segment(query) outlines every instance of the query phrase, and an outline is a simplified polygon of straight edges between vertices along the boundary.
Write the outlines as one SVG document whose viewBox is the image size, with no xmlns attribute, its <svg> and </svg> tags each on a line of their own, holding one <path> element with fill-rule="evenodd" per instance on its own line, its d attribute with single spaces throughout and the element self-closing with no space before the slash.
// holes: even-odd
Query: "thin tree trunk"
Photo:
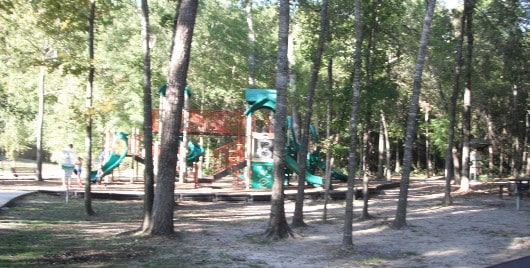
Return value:
<svg viewBox="0 0 530 268">
<path fill-rule="evenodd" d="M 166 95 L 164 100 L 167 108 L 163 115 L 163 128 L 161 131 L 161 149 L 153 206 L 152 225 L 149 233 L 156 235 L 168 235 L 174 233 L 173 217 L 174 211 L 174 193 L 177 157 L 176 151 L 179 145 L 179 139 L 180 129 L 182 122 L 182 110 L 184 107 L 184 97 L 191 51 L 191 46 L 198 4 L 198 0 L 181 0 L 179 5 L 178 14 L 174 38 L 174 45 L 171 54 L 171 59 L 168 76 Z"/>
<path fill-rule="evenodd" d="M 89 112 L 92 108 L 92 104 L 93 86 L 95 73 L 94 58 L 94 42 L 95 38 L 94 33 L 96 6 L 95 0 L 91 0 L 91 4 L 89 22 L 89 54 L 90 64 L 88 78 L 88 82 L 86 90 L 86 108 L 87 112 L 86 117 L 86 131 L 85 146 L 86 153 L 85 170 L 87 170 L 85 177 L 85 186 L 84 209 L 86 215 L 94 215 L 95 213 L 92 207 L 91 196 L 91 181 L 90 174 L 92 158 L 92 123 L 93 121 L 91 113 Z"/>
<path fill-rule="evenodd" d="M 255 87 L 255 51 L 256 41 L 253 23 L 252 4 L 252 0 L 245 0 L 244 2 L 245 6 L 246 18 L 248 30 L 247 38 L 249 43 L 250 48 L 248 56 L 249 66 L 249 72 L 248 83 L 250 87 Z"/>
<path fill-rule="evenodd" d="M 353 78 L 353 93 L 352 108 L 349 127 L 351 135 L 349 148 L 348 169 L 348 176 L 344 223 L 342 245 L 344 247 L 348 247 L 353 245 L 353 238 L 352 234 L 353 228 L 353 203 L 355 195 L 354 189 L 355 183 L 354 184 L 357 158 L 356 154 L 358 139 L 357 131 L 358 127 L 358 114 L 360 98 L 360 81 L 362 57 L 363 25 L 361 17 L 362 13 L 361 2 L 360 0 L 354 0 L 355 9 L 354 7 L 355 27 L 356 33 Z"/>
<path fill-rule="evenodd" d="M 500 146 L 499 163 L 499 173 L 502 175 L 506 174 L 505 173 L 505 151 L 504 146 Z"/>
<path fill-rule="evenodd" d="M 527 112 L 526 116 L 525 117 L 525 132 L 523 148 L 527 148 L 524 152 L 523 156 L 523 160 L 526 164 L 525 171 L 526 174 L 530 174 L 530 151 L 529 153 L 530 143 L 529 137 L 530 131 L 530 113 Z M 529 103 L 528 101 L 527 99 L 527 103 Z"/>
<path fill-rule="evenodd" d="M 460 192 L 465 192 L 469 191 L 470 146 L 471 132 L 471 92 L 472 94 L 471 86 L 472 60 L 473 42 L 472 19 L 474 7 L 475 5 L 474 0 L 464 0 L 464 15 L 466 16 L 465 23 L 466 26 L 465 31 L 467 39 L 467 51 L 465 63 L 466 67 L 465 72 L 465 82 L 466 84 L 464 89 L 463 118 L 463 136 L 462 161 L 462 167 L 460 187 Z"/>
<path fill-rule="evenodd" d="M 516 178 L 519 177 L 522 167 L 523 159 L 524 155 L 523 151 L 524 145 L 524 140 L 525 132 L 520 121 L 518 117 L 518 113 L 521 109 L 519 103 L 518 98 L 520 94 L 519 89 L 517 85 L 513 85 L 512 94 L 513 98 L 512 107 L 511 106 L 513 119 L 512 120 L 514 127 L 514 132 L 512 145 L 513 147 L 512 151 L 513 167 L 512 172 L 512 176 Z"/>
<path fill-rule="evenodd" d="M 306 226 L 303 217 L 303 210 L 304 192 L 307 166 L 306 163 L 306 159 L 308 152 L 310 131 L 311 117 L 312 119 L 313 101 L 315 92 L 323 54 L 327 31 L 327 20 L 328 0 L 323 0 L 322 4 L 321 13 L 319 37 L 317 45 L 316 53 L 313 60 L 313 66 L 308 91 L 308 97 L 305 109 L 305 119 L 302 123 L 302 133 L 300 150 L 298 156 L 298 163 L 300 168 L 300 172 L 298 180 L 297 194 L 296 198 L 294 215 L 292 221 L 292 227 Z"/>
<path fill-rule="evenodd" d="M 429 115 L 430 109 L 431 109 L 429 104 L 427 103 L 426 102 L 425 121 L 426 125 L 425 130 L 425 145 L 426 165 L 426 170 L 427 178 L 430 178 L 432 175 L 432 164 L 430 142 L 429 122 L 430 120 Z"/>
<path fill-rule="evenodd" d="M 153 147 L 152 120 L 152 105 L 151 82 L 150 30 L 149 27 L 149 11 L 148 0 L 142 0 L 141 5 L 142 42 L 143 46 L 143 66 L 144 70 L 143 81 L 143 93 L 144 97 L 143 104 L 144 121 L 143 126 L 144 133 L 143 138 L 143 143 L 145 151 L 144 163 L 144 214 L 141 230 L 146 233 L 151 227 L 151 223 L 154 195 Z"/>
<path fill-rule="evenodd" d="M 36 154 L 37 168 L 36 166 L 37 174 L 37 181 L 43 181 L 42 172 L 43 159 L 42 152 L 43 123 L 44 121 L 44 104 L 45 106 L 44 97 L 45 79 L 46 71 L 46 67 L 42 66 L 40 71 L 38 93 L 39 100 L 36 132 L 37 141 L 36 148 Z"/>
<path fill-rule="evenodd" d="M 368 157 L 371 150 L 372 145 L 369 138 L 370 136 L 370 131 L 372 127 L 370 121 L 371 115 L 371 111 L 368 111 L 366 114 L 365 124 L 363 128 L 363 170 L 364 170 L 362 178 L 362 183 L 363 205 L 361 219 L 370 219 L 371 217 L 368 212 L 369 188 L 369 172 Z"/>
<path fill-rule="evenodd" d="M 363 125 L 362 123 L 362 154 L 361 152 L 362 157 L 361 159 L 362 167 L 361 172 L 362 172 L 361 176 L 363 179 L 367 178 L 370 174 L 369 163 L 368 162 L 369 153 L 371 150 L 370 136 L 372 125 L 370 122 L 371 120 L 371 111 L 372 110 L 368 109 L 365 114 L 365 121 Z"/>
<path fill-rule="evenodd" d="M 398 139 L 396 143 L 395 163 L 395 167 L 394 171 L 396 174 L 400 174 L 401 172 L 401 160 L 402 162 L 400 155 L 401 143 L 399 139 Z"/>
<path fill-rule="evenodd" d="M 279 15 L 278 49 L 276 83 L 277 96 L 276 111 L 274 115 L 274 136 L 275 134 L 273 157 L 273 172 L 274 178 L 271 196 L 271 211 L 268 225 L 264 235 L 271 240 L 285 239 L 294 235 L 286 220 L 284 204 L 284 178 L 286 133 L 285 126 L 287 111 L 287 88 L 289 77 L 287 53 L 288 54 L 289 14 L 290 9 L 288 0 L 280 0 Z"/>
<path fill-rule="evenodd" d="M 421 170 L 422 168 L 422 163 L 421 159 L 422 155 L 423 152 L 421 147 L 414 144 L 413 146 L 416 150 L 416 156 L 417 154 L 416 161 L 416 169 Z M 416 134 L 416 140 L 420 141 L 421 139 L 420 133 L 418 131 Z"/>
<path fill-rule="evenodd" d="M 463 35 L 465 27 L 466 16 L 463 14 L 461 18 L 460 32 L 458 37 L 455 70 L 453 84 L 453 88 L 448 108 L 449 119 L 448 138 L 448 144 L 446 149 L 445 162 L 445 180 L 444 203 L 446 205 L 452 205 L 451 187 L 450 185 L 456 173 L 454 167 L 453 152 L 455 133 L 456 112 L 456 108 L 460 85 L 460 78 L 463 61 Z"/>
<path fill-rule="evenodd" d="M 327 207 L 329 196 L 329 192 L 331 188 L 331 179 L 332 167 L 334 160 L 331 149 L 331 143 L 326 153 L 326 155 L 325 186 L 324 204 L 323 213 L 323 222 L 327 222 Z M 331 137 L 331 120 L 332 102 L 332 98 L 328 96 L 326 108 L 326 137 Z M 333 88 L 333 63 L 332 58 L 328 58 L 327 74 L 328 78 L 327 81 L 327 86 L 328 92 L 332 92 Z"/>
<path fill-rule="evenodd" d="M 324 199 L 323 212 L 322 219 L 324 223 L 327 222 L 327 207 L 329 196 L 329 192 L 331 188 L 331 181 L 332 177 L 331 175 L 332 171 L 332 167 L 334 163 L 334 158 L 332 154 L 332 145 L 331 143 L 326 152 L 326 157 L 325 164 L 326 162 L 325 179 L 325 190 Z M 328 94 L 326 109 L 326 137 L 331 137 L 331 121 L 332 99 Z M 332 74 L 333 68 L 333 62 L 331 58 L 328 59 L 327 73 L 328 77 L 327 82 L 327 86 L 328 92 L 332 92 L 333 88 L 333 78 Z M 338 136 L 333 143 L 334 145 L 338 140 Z"/>
<path fill-rule="evenodd" d="M 392 174 L 391 163 L 391 150 L 389 138 L 389 134 L 384 113 L 381 110 L 381 120 L 383 128 L 385 145 L 386 156 L 385 173 L 385 177 L 387 180 L 391 179 Z"/>
<path fill-rule="evenodd" d="M 487 123 L 487 130 L 488 128 L 487 137 L 490 142 L 491 140 L 491 144 L 488 148 L 488 154 L 489 158 L 488 169 L 489 169 L 488 174 L 489 177 L 493 177 L 494 173 L 493 172 L 495 167 L 494 162 L 494 156 L 493 152 L 496 151 L 497 145 L 496 139 L 495 128 L 493 121 L 491 119 L 491 115 L 487 114 L 485 116 Z"/>
<path fill-rule="evenodd" d="M 92 109 L 92 105 L 93 85 L 95 73 L 94 60 L 94 27 L 95 21 L 96 5 L 95 0 L 91 0 L 91 4 L 89 22 L 89 53 L 90 65 L 89 69 L 88 82 L 86 92 L 86 107 L 87 111 L 86 120 L 86 131 L 85 146 L 86 154 L 85 168 L 87 171 L 85 177 L 85 188 L 84 207 L 86 215 L 94 215 L 95 213 L 92 207 L 91 192 L 91 181 L 90 174 L 92 158 L 92 152 L 91 148 L 92 138 L 92 124 L 93 120 L 90 111 Z"/>
<path fill-rule="evenodd" d="M 409 177 L 411 172 L 412 160 L 412 154 L 414 135 L 416 128 L 416 118 L 418 110 L 421 88 L 422 74 L 427 53 L 427 47 L 432 20 L 436 3 L 436 0 L 427 0 L 426 14 L 424 19 L 416 65 L 413 82 L 413 88 L 407 122 L 407 126 L 405 136 L 406 139 L 403 160 L 403 171 L 400 186 L 400 191 L 398 200 L 398 204 L 396 212 L 396 216 L 392 224 L 392 228 L 400 229 L 407 225 L 406 220 L 407 203 L 409 183 Z"/>
<path fill-rule="evenodd" d="M 456 145 L 454 144 L 453 143 L 452 153 L 453 169 L 454 183 L 455 185 L 459 185 L 461 180 L 460 167 L 461 166 L 460 162 L 460 158 L 458 153 L 458 149 Z"/>
<path fill-rule="evenodd" d="M 379 128 L 378 149 L 378 153 L 377 176 L 378 179 L 382 179 L 385 177 L 384 168 L 384 163 L 385 143 L 383 125 L 381 121 L 380 120 Z"/>
</svg>

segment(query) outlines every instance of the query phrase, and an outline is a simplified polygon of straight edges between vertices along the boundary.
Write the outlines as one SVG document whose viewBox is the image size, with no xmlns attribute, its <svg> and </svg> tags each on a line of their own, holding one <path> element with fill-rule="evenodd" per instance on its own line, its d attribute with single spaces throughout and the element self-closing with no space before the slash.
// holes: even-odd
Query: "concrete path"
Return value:
<svg viewBox="0 0 530 268">
<path fill-rule="evenodd" d="M 4 208 L 3 207 L 8 205 L 11 202 L 26 195 L 33 193 L 35 191 L 26 191 L 8 190 L 0 190 L 0 208 Z"/>
</svg>

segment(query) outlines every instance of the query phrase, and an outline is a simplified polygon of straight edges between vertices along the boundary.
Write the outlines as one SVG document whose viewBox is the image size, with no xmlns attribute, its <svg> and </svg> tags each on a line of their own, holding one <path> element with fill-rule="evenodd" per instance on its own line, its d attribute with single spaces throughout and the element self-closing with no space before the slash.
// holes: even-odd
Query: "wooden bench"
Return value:
<svg viewBox="0 0 530 268">
<path fill-rule="evenodd" d="M 11 172 L 14 178 L 24 177 L 28 177 L 37 178 L 37 172 L 36 168 L 32 167 L 11 167 Z"/>
</svg>

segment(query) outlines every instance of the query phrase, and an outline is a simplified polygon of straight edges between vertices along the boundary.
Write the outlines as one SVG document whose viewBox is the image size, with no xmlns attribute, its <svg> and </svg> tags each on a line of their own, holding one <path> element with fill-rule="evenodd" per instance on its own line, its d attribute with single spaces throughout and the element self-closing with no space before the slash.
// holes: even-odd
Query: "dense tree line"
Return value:
<svg viewBox="0 0 530 268">
<path fill-rule="evenodd" d="M 152 107 L 159 107 L 158 88 L 168 82 L 170 71 L 170 54 L 177 22 L 178 6 L 175 1 L 149 0 L 149 31 L 150 87 L 146 89 L 145 60 L 142 40 L 142 14 L 140 1 L 97 1 L 95 20 L 94 59 L 89 59 L 89 34 L 90 1 L 58 0 L 33 1 L 0 0 L 0 115 L 0 153 L 14 159 L 32 144 L 42 143 L 42 149 L 52 152 L 62 148 L 66 140 L 84 149 L 87 117 L 93 122 L 93 147 L 102 147 L 104 131 L 111 129 L 128 132 L 133 128 L 144 129 L 145 110 L 142 104 L 148 90 L 153 96 Z M 348 170 L 364 178 L 387 178 L 401 173 L 413 84 L 417 82 L 414 76 L 427 1 L 341 1 L 330 1 L 327 7 L 326 28 L 322 34 L 321 11 L 324 1 L 289 1 L 289 83 L 285 89 L 287 113 L 294 111 L 311 117 L 302 119 L 316 126 L 322 136 L 321 147 L 335 157 L 335 166 L 346 172 L 352 159 L 357 168 Z M 440 175 L 459 180 L 467 175 L 470 149 L 478 138 L 491 144 L 483 151 L 484 174 L 480 179 L 530 174 L 529 148 L 530 106 L 528 62 L 530 58 L 528 33 L 530 4 L 527 0 L 467 0 L 452 10 L 440 3 L 436 4 L 428 37 L 419 95 L 415 129 L 410 162 L 412 174 Z M 241 110 L 245 107 L 243 89 L 247 87 L 266 88 L 278 87 L 278 3 L 274 1 L 215 1 L 200 1 L 197 11 L 186 81 L 194 93 L 190 108 Z M 86 106 L 87 75 L 92 66 L 95 70 L 90 108 Z M 354 89 L 359 86 L 358 109 L 353 113 Z M 362 42 L 358 43 L 359 30 L 355 20 L 362 21 Z M 315 70 L 315 55 L 321 53 L 321 66 Z M 353 72 L 355 64 L 359 64 L 358 76 Z M 35 128 L 40 116 L 43 120 L 41 127 Z M 347 153 L 353 147 L 355 158 Z M 356 2 L 362 13 L 355 13 Z M 355 112 L 355 128 L 351 120 Z"/>
</svg>

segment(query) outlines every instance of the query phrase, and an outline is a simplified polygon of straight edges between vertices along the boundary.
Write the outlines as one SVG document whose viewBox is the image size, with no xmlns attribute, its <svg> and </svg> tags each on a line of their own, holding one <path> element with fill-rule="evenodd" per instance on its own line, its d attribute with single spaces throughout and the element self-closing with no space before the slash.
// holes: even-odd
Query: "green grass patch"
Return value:
<svg viewBox="0 0 530 268">
<path fill-rule="evenodd" d="M 76 265 L 98 265 L 102 263 L 121 265 L 123 261 L 149 254 L 153 249 L 145 246 L 140 238 L 128 235 L 119 235 L 120 233 L 139 227 L 141 223 L 142 203 L 137 201 L 124 201 L 94 200 L 92 205 L 97 214 L 93 216 L 86 216 L 84 212 L 84 201 L 80 199 L 71 199 L 66 204 L 64 197 L 41 194 L 35 194 L 18 201 L 11 207 L 0 213 L 0 267 L 27 266 Z"/>
</svg>

